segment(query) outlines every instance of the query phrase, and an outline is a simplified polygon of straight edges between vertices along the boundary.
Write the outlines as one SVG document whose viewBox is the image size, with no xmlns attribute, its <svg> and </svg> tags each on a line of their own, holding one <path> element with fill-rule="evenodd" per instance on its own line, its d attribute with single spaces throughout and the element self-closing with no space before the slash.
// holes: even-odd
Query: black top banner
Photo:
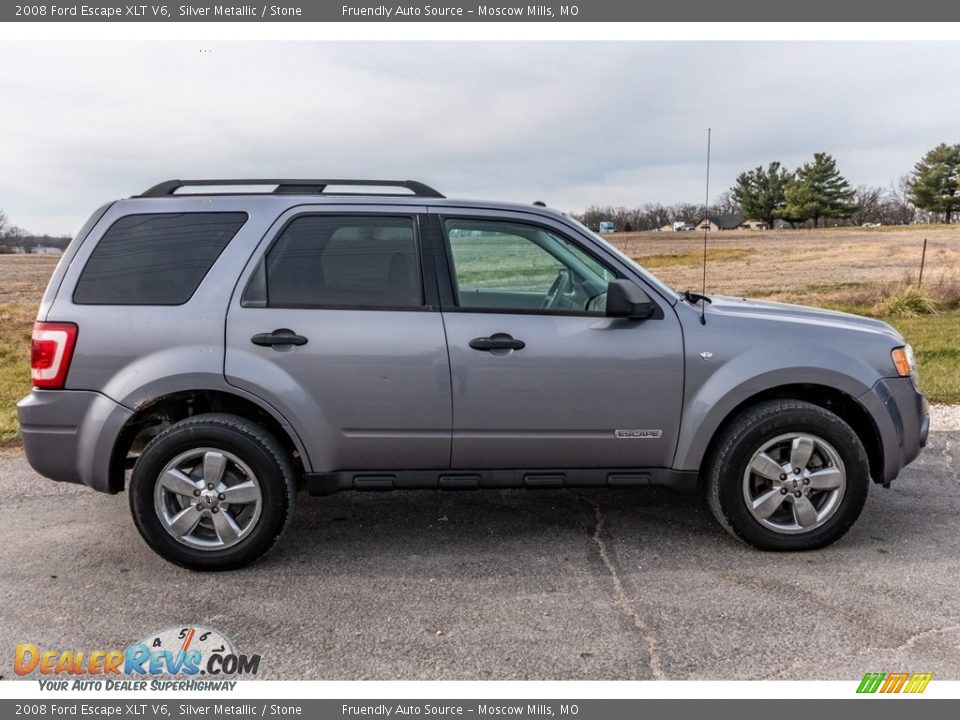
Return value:
<svg viewBox="0 0 960 720">
<path fill-rule="evenodd" d="M 806 0 L 801 3 L 771 2 L 767 0 L 674 0 L 670 2 L 626 2 L 622 0 L 582 0 L 575 2 L 534 4 L 451 0 L 431 2 L 309 2 L 305 0 L 279 0 L 274 3 L 238 3 L 190 2 L 167 4 L 159 3 L 91 2 L 28 2 L 21 4 L 4 4 L 0 8 L 0 22 L 388 22 L 809 22 L 946 22 L 960 20 L 960 3 L 946 3 L 941 0 L 916 0 L 906 3 L 889 0 Z"/>
</svg>

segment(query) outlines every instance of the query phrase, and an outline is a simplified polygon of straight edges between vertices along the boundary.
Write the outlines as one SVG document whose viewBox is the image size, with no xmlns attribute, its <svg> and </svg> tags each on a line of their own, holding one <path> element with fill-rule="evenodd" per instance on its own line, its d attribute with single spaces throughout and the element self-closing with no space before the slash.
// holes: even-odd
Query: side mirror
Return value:
<svg viewBox="0 0 960 720">
<path fill-rule="evenodd" d="M 647 319 L 652 317 L 656 314 L 658 307 L 643 290 L 632 281 L 624 279 L 612 280 L 608 285 L 606 301 L 606 316 L 633 319 Z"/>
</svg>

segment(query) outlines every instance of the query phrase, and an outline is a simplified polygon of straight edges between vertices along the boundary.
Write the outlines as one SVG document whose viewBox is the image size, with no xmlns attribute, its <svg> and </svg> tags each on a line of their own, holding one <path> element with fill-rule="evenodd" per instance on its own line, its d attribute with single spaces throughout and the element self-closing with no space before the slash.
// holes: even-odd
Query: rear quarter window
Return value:
<svg viewBox="0 0 960 720">
<path fill-rule="evenodd" d="M 218 213 L 166 213 L 129 215 L 114 222 L 102 237 L 85 265 L 73 294 L 73 302 L 77 304 L 135 305 L 179 305 L 188 301 L 220 254 L 246 221 L 248 214 L 240 212 Z"/>
</svg>

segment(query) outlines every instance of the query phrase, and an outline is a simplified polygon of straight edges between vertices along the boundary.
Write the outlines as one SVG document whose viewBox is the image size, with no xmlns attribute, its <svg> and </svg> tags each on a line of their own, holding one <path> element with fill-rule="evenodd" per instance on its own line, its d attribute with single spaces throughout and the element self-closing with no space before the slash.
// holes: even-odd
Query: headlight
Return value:
<svg viewBox="0 0 960 720">
<path fill-rule="evenodd" d="M 898 374 L 903 377 L 912 376 L 916 377 L 916 365 L 913 351 L 911 345 L 906 345 L 892 350 L 891 357 Z"/>
</svg>

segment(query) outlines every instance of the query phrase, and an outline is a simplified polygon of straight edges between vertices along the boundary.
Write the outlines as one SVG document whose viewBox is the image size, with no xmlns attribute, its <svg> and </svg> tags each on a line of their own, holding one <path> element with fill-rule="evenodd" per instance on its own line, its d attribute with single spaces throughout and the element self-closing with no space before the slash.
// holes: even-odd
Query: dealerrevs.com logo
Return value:
<svg viewBox="0 0 960 720">
<path fill-rule="evenodd" d="M 160 630 L 123 649 L 47 649 L 31 643 L 19 643 L 14 650 L 14 672 L 20 676 L 38 676 L 42 690 L 232 690 L 236 683 L 232 678 L 242 676 L 255 677 L 260 670 L 261 654 L 238 654 L 228 636 L 212 628 L 193 625 Z"/>
</svg>

